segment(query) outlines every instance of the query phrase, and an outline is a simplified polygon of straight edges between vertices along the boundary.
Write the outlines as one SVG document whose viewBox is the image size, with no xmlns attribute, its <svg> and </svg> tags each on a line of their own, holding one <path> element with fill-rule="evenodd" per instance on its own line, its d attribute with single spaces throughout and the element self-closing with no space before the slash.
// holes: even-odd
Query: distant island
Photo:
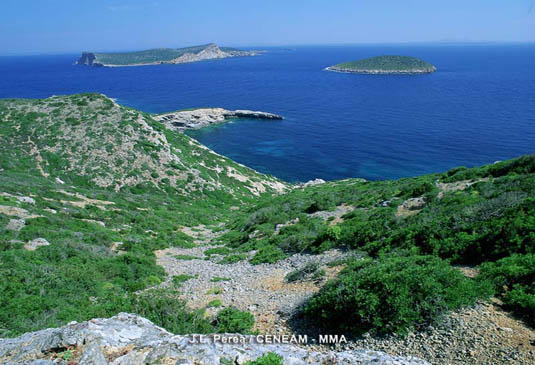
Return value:
<svg viewBox="0 0 535 365">
<path fill-rule="evenodd" d="M 431 73 L 436 71 L 436 67 L 429 63 L 417 58 L 406 56 L 401 56 L 386 55 L 369 58 L 367 58 L 351 62 L 342 63 L 325 68 L 329 71 L 354 73 L 373 74 L 418 74 Z"/>
<path fill-rule="evenodd" d="M 260 54 L 263 51 L 247 51 L 226 47 L 220 47 L 216 44 L 212 43 L 210 44 L 176 49 L 170 48 L 162 48 L 140 51 L 117 53 L 105 53 L 83 52 L 81 56 L 76 62 L 76 64 L 98 67 L 110 67 L 133 66 L 168 64 L 177 64 L 195 62 L 204 60 L 228 58 L 230 57 L 253 56 Z"/>
</svg>

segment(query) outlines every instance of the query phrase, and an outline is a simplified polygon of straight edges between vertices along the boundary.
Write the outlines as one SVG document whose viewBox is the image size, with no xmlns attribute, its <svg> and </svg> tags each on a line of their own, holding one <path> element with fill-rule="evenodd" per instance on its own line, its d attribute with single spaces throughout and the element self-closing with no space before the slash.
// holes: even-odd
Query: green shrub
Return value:
<svg viewBox="0 0 535 365">
<path fill-rule="evenodd" d="M 193 275 L 181 274 L 179 275 L 177 275 L 173 276 L 172 280 L 175 285 L 179 286 L 183 283 L 191 279 L 197 277 Z"/>
<path fill-rule="evenodd" d="M 253 361 L 248 361 L 244 364 L 247 365 L 283 365 L 283 358 L 279 355 L 275 353 L 271 352 L 268 352 L 259 357 Z"/>
<path fill-rule="evenodd" d="M 207 307 L 220 307 L 222 305 L 222 301 L 219 299 L 213 299 L 215 300 L 211 300 L 207 305 Z"/>
<path fill-rule="evenodd" d="M 535 324 L 535 254 L 530 254 L 526 255 L 513 255 L 493 263 L 486 263 L 482 265 L 478 279 L 483 280 L 491 279 L 494 284 L 496 292 L 502 296 L 504 306 L 527 319 L 532 325 Z"/>
<path fill-rule="evenodd" d="M 329 226 L 326 231 L 326 234 L 328 238 L 334 241 L 336 241 L 340 239 L 341 237 L 341 228 L 342 227 L 334 225 L 336 226 Z"/>
<path fill-rule="evenodd" d="M 255 321 L 253 316 L 250 312 L 242 311 L 232 307 L 228 307 L 220 311 L 217 316 L 215 323 L 218 333 L 250 333 Z"/>
<path fill-rule="evenodd" d="M 218 264 L 232 264 L 246 259 L 247 257 L 247 255 L 242 253 L 238 254 L 229 255 L 218 261 Z"/>
<path fill-rule="evenodd" d="M 216 276 L 211 279 L 211 282 L 229 281 L 232 279 L 225 277 L 220 277 Z"/>
<path fill-rule="evenodd" d="M 206 256 L 217 255 L 226 255 L 233 251 L 232 250 L 226 247 L 222 246 L 223 247 L 216 247 L 210 248 L 204 251 L 204 253 Z"/>
<path fill-rule="evenodd" d="M 446 262 L 436 257 L 411 255 L 407 256 L 390 255 L 380 257 L 376 260 L 369 259 L 355 260 L 349 263 L 336 280 L 330 282 L 305 305 L 304 312 L 305 316 L 317 322 L 320 326 L 341 332 L 360 333 L 373 329 L 381 333 L 397 332 L 402 334 L 421 325 L 430 323 L 438 319 L 446 311 L 473 304 L 477 298 L 490 295 L 492 289 L 484 282 L 479 285 L 471 279 L 465 277 Z"/>
<path fill-rule="evenodd" d="M 273 263 L 277 261 L 286 257 L 286 255 L 279 247 L 272 245 L 267 245 L 260 248 L 255 255 L 250 261 L 254 265 L 264 263 Z"/>
<path fill-rule="evenodd" d="M 214 328 L 204 316 L 204 311 L 200 310 L 192 310 L 187 307 L 185 302 L 179 299 L 179 293 L 163 289 L 151 289 L 136 297 L 132 303 L 123 310 L 136 313 L 150 320 L 160 326 L 175 334 L 206 333 L 212 332 Z"/>
<path fill-rule="evenodd" d="M 215 287 L 210 289 L 209 289 L 206 294 L 212 294 L 216 295 L 221 294 L 223 293 L 223 289 L 219 287 Z"/>
<path fill-rule="evenodd" d="M 179 254 L 181 255 L 175 255 L 174 257 L 179 260 L 198 260 L 202 259 L 201 257 L 189 255 Z"/>
</svg>

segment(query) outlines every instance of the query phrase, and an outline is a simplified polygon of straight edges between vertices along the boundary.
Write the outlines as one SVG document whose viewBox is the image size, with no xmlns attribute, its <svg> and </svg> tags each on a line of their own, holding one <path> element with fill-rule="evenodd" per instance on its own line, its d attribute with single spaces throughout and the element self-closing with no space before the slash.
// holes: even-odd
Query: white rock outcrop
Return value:
<svg viewBox="0 0 535 365">
<path fill-rule="evenodd" d="M 201 109 L 196 109 L 173 112 L 156 115 L 153 116 L 154 119 L 164 124 L 169 129 L 176 131 L 182 131 L 188 129 L 197 129 L 211 125 L 225 122 L 231 119 L 238 118 L 264 119 L 267 120 L 283 120 L 282 116 L 275 114 L 258 111 L 244 110 L 228 110 L 221 108 L 199 108 Z"/>
<path fill-rule="evenodd" d="M 211 336 L 204 337 L 202 343 L 197 336 L 176 336 L 157 326 L 148 320 L 133 314 L 121 313 L 109 319 L 95 319 L 81 323 L 73 322 L 63 327 L 55 329 L 47 329 L 31 333 L 27 333 L 17 338 L 9 339 L 0 339 L 0 364 L 27 364 L 42 365 L 70 363 L 59 359 L 55 354 L 70 350 L 74 358 L 79 358 L 79 364 L 117 365 L 152 364 L 180 364 L 215 365 L 227 361 L 233 364 L 243 364 L 247 361 L 256 359 L 269 351 L 283 356 L 285 364 L 375 364 L 422 365 L 428 362 L 412 357 L 398 357 L 379 352 L 362 349 L 337 352 L 331 351 L 318 352 L 308 348 L 294 344 L 275 344 L 259 343 L 257 336 L 223 335 L 229 342 L 217 341 Z M 230 339 L 240 339 L 238 344 Z"/>
</svg>

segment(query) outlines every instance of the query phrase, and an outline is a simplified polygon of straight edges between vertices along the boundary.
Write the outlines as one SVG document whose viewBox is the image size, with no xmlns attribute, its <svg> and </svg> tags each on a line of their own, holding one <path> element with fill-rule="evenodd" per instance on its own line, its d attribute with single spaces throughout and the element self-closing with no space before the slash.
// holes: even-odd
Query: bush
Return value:
<svg viewBox="0 0 535 365">
<path fill-rule="evenodd" d="M 246 365 L 283 365 L 283 358 L 279 355 L 275 353 L 271 352 L 269 352 L 259 357 L 253 361 L 248 361 L 244 364 Z"/>
<path fill-rule="evenodd" d="M 273 263 L 286 257 L 286 255 L 279 247 L 272 245 L 267 245 L 262 247 L 261 247 L 255 255 L 250 261 L 253 265 L 264 263 Z"/>
<path fill-rule="evenodd" d="M 337 279 L 329 283 L 305 305 L 304 312 L 305 316 L 317 322 L 320 326 L 340 332 L 359 334 L 369 330 L 385 333 L 396 332 L 402 334 L 409 330 L 435 321 L 446 311 L 473 304 L 477 298 L 489 296 L 492 290 L 486 282 L 478 283 L 464 276 L 446 262 L 436 257 L 412 255 L 408 256 L 389 255 L 380 257 L 376 260 L 368 259 L 354 260 L 342 271 Z"/>
<path fill-rule="evenodd" d="M 486 263 L 481 266 L 481 270 L 478 279 L 483 280 L 489 279 L 493 282 L 495 289 L 502 297 L 505 307 L 522 316 L 528 320 L 532 325 L 535 324 L 535 254 L 530 254 L 526 255 L 513 255 L 493 263 Z"/>
<path fill-rule="evenodd" d="M 204 311 L 200 310 L 192 310 L 187 307 L 185 302 L 179 299 L 179 293 L 166 290 L 167 289 L 151 289 L 136 297 L 128 311 L 136 313 L 150 320 L 160 326 L 175 334 L 205 333 L 209 333 L 213 331 L 213 327 L 208 320 L 204 318 Z"/>
<path fill-rule="evenodd" d="M 181 275 L 177 275 L 173 276 L 172 281 L 175 285 L 179 286 L 183 283 L 191 279 L 196 277 L 196 276 L 185 274 L 179 274 Z"/>
<path fill-rule="evenodd" d="M 229 255 L 218 261 L 218 264 L 233 264 L 246 259 L 247 257 L 247 255 L 242 253 L 238 254 L 235 254 Z"/>
<path fill-rule="evenodd" d="M 241 311 L 237 309 L 232 307 L 228 307 L 220 311 L 217 316 L 215 323 L 217 328 L 218 333 L 250 333 L 255 321 L 253 315 L 245 311 Z"/>
</svg>

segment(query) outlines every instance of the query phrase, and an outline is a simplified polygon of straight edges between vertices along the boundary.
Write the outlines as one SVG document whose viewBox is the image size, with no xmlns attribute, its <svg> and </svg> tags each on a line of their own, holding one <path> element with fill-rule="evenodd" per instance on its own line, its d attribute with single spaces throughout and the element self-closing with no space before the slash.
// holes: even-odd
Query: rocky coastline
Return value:
<svg viewBox="0 0 535 365">
<path fill-rule="evenodd" d="M 228 110 L 221 108 L 200 108 L 198 109 L 186 110 L 153 115 L 154 119 L 164 124 L 170 130 L 183 132 L 188 129 L 198 129 L 212 125 L 223 123 L 233 119 L 240 118 L 271 120 L 283 120 L 284 118 L 277 114 L 258 111 L 246 110 Z"/>
</svg>

